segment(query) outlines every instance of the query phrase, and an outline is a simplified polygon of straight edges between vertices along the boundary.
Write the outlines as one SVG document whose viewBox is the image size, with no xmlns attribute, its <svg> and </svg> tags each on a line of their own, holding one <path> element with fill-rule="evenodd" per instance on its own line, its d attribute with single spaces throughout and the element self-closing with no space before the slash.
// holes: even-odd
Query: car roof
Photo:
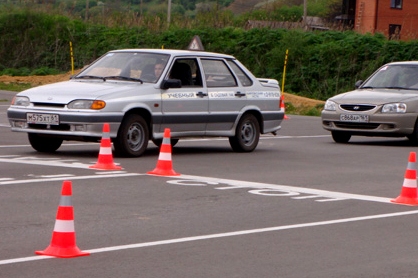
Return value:
<svg viewBox="0 0 418 278">
<path fill-rule="evenodd" d="M 214 57 L 231 59 L 235 59 L 236 58 L 230 55 L 211 52 L 201 51 L 184 50 L 172 49 L 120 49 L 116 50 L 109 51 L 110 53 L 121 52 L 145 52 L 159 54 L 166 54 L 178 56 L 199 56 Z"/>
<path fill-rule="evenodd" d="M 418 65 L 418 61 L 398 61 L 396 62 L 392 62 L 385 65 Z"/>
</svg>

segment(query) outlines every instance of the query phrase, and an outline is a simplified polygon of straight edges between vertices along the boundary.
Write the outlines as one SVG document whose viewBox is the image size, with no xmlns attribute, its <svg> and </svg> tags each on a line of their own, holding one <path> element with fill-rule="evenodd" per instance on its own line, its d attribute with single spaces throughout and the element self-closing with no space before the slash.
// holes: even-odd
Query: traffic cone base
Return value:
<svg viewBox="0 0 418 278">
<path fill-rule="evenodd" d="M 284 99 L 284 95 L 283 92 L 280 100 L 280 109 L 283 109 L 284 115 L 284 120 L 286 120 L 290 119 L 285 113 L 285 106 Z"/>
<path fill-rule="evenodd" d="M 35 251 L 35 254 L 51 256 L 63 258 L 68 258 L 82 256 L 86 256 L 90 253 L 81 251 L 76 245 L 76 242 L 74 226 L 74 213 L 73 208 L 71 203 L 72 185 L 71 181 L 64 181 L 63 183 L 61 196 L 60 201 L 58 208 L 54 229 L 50 245 L 46 249 L 42 251 Z"/>
<path fill-rule="evenodd" d="M 88 167 L 90 168 L 102 170 L 120 170 L 123 168 L 121 167 L 116 165 L 113 161 L 111 142 L 109 134 L 110 130 L 109 124 L 105 123 L 103 127 L 103 135 L 101 141 L 99 154 L 97 163 L 94 165 Z"/>
<path fill-rule="evenodd" d="M 400 196 L 399 195 L 396 199 L 392 199 L 391 202 L 400 204 L 409 205 L 413 206 L 418 205 L 418 200 L 416 198 L 412 198 Z"/>
<path fill-rule="evenodd" d="M 89 166 L 89 168 L 93 169 L 106 170 L 120 170 L 123 168 L 115 164 L 111 163 L 99 163 L 99 162 L 94 165 Z"/>
<path fill-rule="evenodd" d="M 147 172 L 147 174 L 159 175 L 168 176 L 177 176 L 181 174 L 177 173 L 173 170 L 172 163 L 171 150 L 170 133 L 170 129 L 166 128 L 164 132 L 164 136 L 162 142 L 159 156 L 156 167 L 154 170 Z"/>
<path fill-rule="evenodd" d="M 41 251 L 35 251 L 35 254 L 40 255 L 52 256 L 62 258 L 69 258 L 83 256 L 89 256 L 90 254 L 91 253 L 81 251 L 78 247 L 71 247 L 65 248 L 49 245 L 45 250 Z"/>
</svg>

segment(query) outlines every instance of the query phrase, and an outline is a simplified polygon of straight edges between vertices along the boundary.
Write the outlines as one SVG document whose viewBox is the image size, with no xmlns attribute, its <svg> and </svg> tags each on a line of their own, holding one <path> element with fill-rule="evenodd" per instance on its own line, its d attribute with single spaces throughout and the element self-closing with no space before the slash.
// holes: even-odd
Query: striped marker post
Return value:
<svg viewBox="0 0 418 278">
<path fill-rule="evenodd" d="M 172 161 L 172 150 L 170 136 L 170 130 L 171 129 L 167 128 L 164 131 L 164 135 L 156 167 L 153 171 L 146 172 L 149 174 L 157 175 L 170 176 L 177 176 L 181 174 L 177 173 L 173 170 Z"/>
<path fill-rule="evenodd" d="M 112 149 L 110 137 L 110 128 L 108 123 L 104 123 L 103 129 L 103 133 L 101 141 L 99 154 L 97 163 L 94 165 L 88 167 L 90 168 L 102 170 L 120 170 L 123 168 L 121 167 L 116 165 L 113 161 Z"/>
<path fill-rule="evenodd" d="M 410 152 L 409 158 L 406 171 L 405 170 L 404 180 L 400 195 L 395 199 L 391 200 L 391 202 L 408 205 L 418 205 L 417 181 L 416 166 L 416 152 Z"/>
<path fill-rule="evenodd" d="M 50 245 L 46 249 L 42 251 L 35 251 L 35 254 L 42 255 L 53 256 L 63 258 L 67 258 L 91 255 L 87 252 L 82 252 L 76 245 L 76 239 L 74 225 L 74 213 L 72 205 L 71 197 L 72 193 L 72 185 L 71 181 L 63 181 L 62 192 L 58 209 L 53 233 Z"/>
</svg>

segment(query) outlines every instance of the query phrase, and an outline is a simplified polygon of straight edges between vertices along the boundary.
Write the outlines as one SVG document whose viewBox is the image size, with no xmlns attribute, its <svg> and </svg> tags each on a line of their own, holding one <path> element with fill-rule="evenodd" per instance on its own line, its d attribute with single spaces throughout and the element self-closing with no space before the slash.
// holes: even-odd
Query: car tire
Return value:
<svg viewBox="0 0 418 278">
<path fill-rule="evenodd" d="M 160 147 L 162 144 L 163 139 L 152 139 L 152 142 L 158 147 Z M 180 140 L 176 138 L 172 139 L 174 138 L 170 138 L 170 143 L 173 148 L 178 142 Z"/>
<path fill-rule="evenodd" d="M 337 131 L 333 131 L 331 132 L 333 140 L 337 143 L 348 143 L 351 138 L 351 134 L 344 132 Z"/>
<path fill-rule="evenodd" d="M 260 127 L 258 122 L 255 116 L 251 114 L 246 114 L 240 119 L 236 128 L 235 136 L 229 137 L 229 141 L 230 145 L 235 152 L 250 152 L 254 150 L 257 146 L 259 141 L 260 133 Z"/>
<path fill-rule="evenodd" d="M 407 136 L 407 137 L 412 144 L 414 145 L 418 145 L 418 119 L 415 124 L 413 133 L 412 134 Z"/>
<path fill-rule="evenodd" d="M 142 155 L 145 151 L 148 145 L 149 137 L 149 129 L 147 124 L 145 120 L 140 115 L 132 114 L 125 117 L 120 126 L 118 132 L 117 137 L 114 141 L 115 154 L 119 156 L 132 157 L 138 157 Z"/>
<path fill-rule="evenodd" d="M 28 133 L 28 138 L 32 148 L 39 152 L 51 153 L 56 151 L 61 145 L 63 141 L 62 139 L 44 136 L 40 136 L 39 134 L 33 133 Z"/>
</svg>

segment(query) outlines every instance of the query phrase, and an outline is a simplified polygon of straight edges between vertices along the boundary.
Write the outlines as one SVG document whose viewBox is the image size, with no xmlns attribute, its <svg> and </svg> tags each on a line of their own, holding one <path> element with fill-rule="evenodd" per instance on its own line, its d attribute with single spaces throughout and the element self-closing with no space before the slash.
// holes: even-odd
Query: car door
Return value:
<svg viewBox="0 0 418 278">
<path fill-rule="evenodd" d="M 203 70 L 204 83 L 206 84 L 209 98 L 209 117 L 207 127 L 207 135 L 217 132 L 231 130 L 241 110 L 245 107 L 247 100 L 245 89 L 237 80 L 224 59 L 201 58 L 201 62 Z"/>
<path fill-rule="evenodd" d="M 160 132 L 165 128 L 170 128 L 174 137 L 176 134 L 183 135 L 204 135 L 205 131 L 209 108 L 207 92 L 202 83 L 201 71 L 196 58 L 179 58 L 174 60 L 168 73 L 165 79 L 176 79 L 180 80 L 182 84 L 180 88 L 170 88 L 162 92 L 162 112 L 163 118 Z"/>
</svg>

